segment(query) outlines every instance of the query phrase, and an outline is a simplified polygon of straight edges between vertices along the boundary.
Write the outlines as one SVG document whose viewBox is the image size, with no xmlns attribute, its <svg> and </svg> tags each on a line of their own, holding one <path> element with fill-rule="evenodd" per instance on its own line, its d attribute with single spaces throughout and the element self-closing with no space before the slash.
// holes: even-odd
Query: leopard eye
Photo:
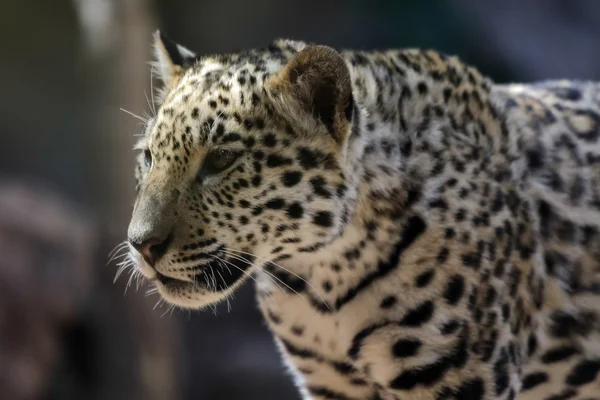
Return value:
<svg viewBox="0 0 600 400">
<path fill-rule="evenodd" d="M 201 181 L 206 177 L 207 177 L 224 171 L 231 167 L 239 157 L 241 153 L 240 152 L 236 152 L 224 150 L 217 150 L 209 153 L 206 157 L 197 178 Z"/>
<path fill-rule="evenodd" d="M 150 168 L 152 165 L 152 156 L 150 151 L 149 150 L 145 150 L 144 153 L 144 163 L 147 168 Z"/>
</svg>

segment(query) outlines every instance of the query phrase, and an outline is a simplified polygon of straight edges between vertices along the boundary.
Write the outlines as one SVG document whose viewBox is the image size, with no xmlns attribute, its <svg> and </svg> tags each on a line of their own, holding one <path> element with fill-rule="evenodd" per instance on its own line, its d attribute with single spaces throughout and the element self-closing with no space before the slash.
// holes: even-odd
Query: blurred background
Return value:
<svg viewBox="0 0 600 400">
<path fill-rule="evenodd" d="M 145 295 L 146 288 L 133 283 L 125 295 L 128 275 L 113 284 L 116 262 L 107 263 L 109 252 L 124 239 L 133 201 L 133 135 L 140 131 L 139 121 L 118 109 L 124 108 L 138 114 L 149 111 L 144 92 L 150 96 L 150 34 L 159 27 L 172 38 L 201 54 L 264 46 L 277 37 L 286 37 L 346 48 L 425 47 L 459 55 L 498 82 L 527 81 L 557 78 L 600 79 L 600 2 L 585 0 L 512 0 L 496 1 L 306 0 L 301 2 L 281 0 L 4 0 L 0 1 L 0 301 L 0 399 L 139 399 L 210 400 L 299 399 L 257 310 L 250 284 L 238 293 L 230 311 L 224 306 L 214 312 L 183 312 L 156 305 L 158 297 Z"/>
</svg>

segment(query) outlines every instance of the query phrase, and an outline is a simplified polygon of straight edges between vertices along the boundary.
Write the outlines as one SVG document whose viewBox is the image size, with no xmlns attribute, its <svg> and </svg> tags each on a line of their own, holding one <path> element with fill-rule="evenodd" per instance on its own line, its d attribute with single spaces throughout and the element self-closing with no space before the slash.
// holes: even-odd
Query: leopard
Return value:
<svg viewBox="0 0 600 400">
<path fill-rule="evenodd" d="M 154 69 L 157 73 L 156 110 L 147 122 L 137 144 L 135 175 L 137 195 L 128 229 L 128 255 L 137 270 L 167 303 L 186 309 L 202 309 L 230 299 L 243 283 L 254 281 L 257 302 L 286 370 L 304 400 L 519 400 L 600 399 L 600 83 L 572 79 L 498 84 L 458 57 L 427 49 L 346 50 L 298 40 L 278 39 L 263 47 L 202 56 L 157 31 L 154 35 Z"/>
</svg>

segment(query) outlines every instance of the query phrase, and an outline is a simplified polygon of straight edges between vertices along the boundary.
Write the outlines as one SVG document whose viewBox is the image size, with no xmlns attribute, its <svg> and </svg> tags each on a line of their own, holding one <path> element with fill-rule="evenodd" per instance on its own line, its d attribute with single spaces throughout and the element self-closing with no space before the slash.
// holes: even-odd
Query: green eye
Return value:
<svg viewBox="0 0 600 400">
<path fill-rule="evenodd" d="M 198 180 L 202 181 L 205 177 L 213 175 L 224 171 L 231 167 L 239 157 L 241 154 L 241 152 L 237 152 L 224 150 L 220 150 L 211 152 L 207 155 L 205 159 L 198 175 Z"/>
<path fill-rule="evenodd" d="M 144 153 L 144 163 L 147 168 L 150 168 L 152 165 L 152 156 L 150 151 L 149 150 L 145 150 Z"/>
</svg>

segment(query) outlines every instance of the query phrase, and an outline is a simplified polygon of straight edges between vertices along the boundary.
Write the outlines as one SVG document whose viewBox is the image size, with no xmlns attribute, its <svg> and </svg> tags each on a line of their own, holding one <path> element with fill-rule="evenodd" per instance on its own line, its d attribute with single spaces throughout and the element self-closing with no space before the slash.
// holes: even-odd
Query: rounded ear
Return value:
<svg viewBox="0 0 600 400">
<path fill-rule="evenodd" d="M 350 74 L 349 70 L 343 57 L 332 48 L 325 46 L 309 45 L 299 52 L 275 75 L 270 77 L 265 84 L 265 89 L 281 113 L 295 124 L 310 132 L 318 132 L 325 131 L 330 135 L 340 144 L 344 142 L 351 128 L 351 124 L 354 107 Z"/>
<path fill-rule="evenodd" d="M 157 69 L 160 78 L 167 87 L 175 83 L 185 70 L 192 66 L 197 59 L 196 54 L 188 49 L 172 41 L 161 31 L 154 32 L 154 51 L 156 59 L 154 65 Z"/>
</svg>

